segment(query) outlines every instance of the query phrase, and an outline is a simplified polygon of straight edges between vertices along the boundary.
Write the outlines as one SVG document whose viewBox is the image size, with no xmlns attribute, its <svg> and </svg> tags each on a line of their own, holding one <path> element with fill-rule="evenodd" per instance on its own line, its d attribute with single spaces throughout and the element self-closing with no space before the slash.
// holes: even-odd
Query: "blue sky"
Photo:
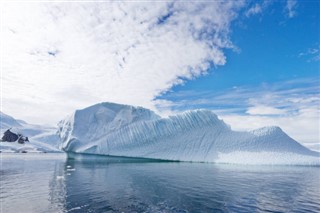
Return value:
<svg viewBox="0 0 320 213">
<path fill-rule="evenodd" d="M 262 84 L 272 83 L 297 79 L 302 79 L 306 78 L 314 80 L 319 78 L 319 22 L 320 18 L 319 13 L 319 2 L 315 1 L 300 1 L 295 9 L 296 16 L 290 18 L 284 12 L 284 1 L 277 1 L 260 13 L 250 17 L 243 16 L 234 22 L 232 26 L 231 40 L 239 49 L 238 51 L 230 50 L 226 50 L 227 63 L 223 66 L 211 67 L 207 75 L 201 77 L 194 80 L 188 81 L 184 84 L 173 87 L 171 91 L 159 97 L 175 101 L 180 99 L 172 95 L 183 91 L 191 90 L 200 92 L 205 91 L 217 92 L 227 90 L 231 88 L 245 86 L 259 87 Z M 312 51 L 318 51 L 312 54 Z"/>
<path fill-rule="evenodd" d="M 2 38 L 1 55 L 1 99 L 1 111 L 19 119 L 25 120 L 31 123 L 55 125 L 60 120 L 75 110 L 101 102 L 113 102 L 145 107 L 154 110 L 162 116 L 167 116 L 187 110 L 198 108 L 211 109 L 236 130 L 249 130 L 266 126 L 279 126 L 295 139 L 304 143 L 319 143 L 319 137 L 319 1 L 276 0 L 212 1 L 115 1 L 105 2 L 85 1 L 71 1 L 45 2 L 40 1 L 26 2 L 1 1 Z"/>
<path fill-rule="evenodd" d="M 266 125 L 279 125 L 297 139 L 304 142 L 319 142 L 319 94 L 320 90 L 319 45 L 319 19 L 319 1 L 296 1 L 291 18 L 285 11 L 286 1 L 273 1 L 265 8 L 253 15 L 249 16 L 243 15 L 232 24 L 231 42 L 238 48 L 224 51 L 228 62 L 223 66 L 212 66 L 206 75 L 173 87 L 170 91 L 157 98 L 161 100 L 167 100 L 172 110 L 179 111 L 190 109 L 204 108 L 213 110 L 237 130 L 243 130 Z M 301 116 L 301 112 L 307 109 L 314 112 L 305 117 Z M 263 1 L 253 1 L 250 5 L 262 5 Z M 302 104 L 292 100 L 300 99 L 307 103 Z M 242 14 L 247 12 L 249 6 L 243 9 Z"/>
</svg>

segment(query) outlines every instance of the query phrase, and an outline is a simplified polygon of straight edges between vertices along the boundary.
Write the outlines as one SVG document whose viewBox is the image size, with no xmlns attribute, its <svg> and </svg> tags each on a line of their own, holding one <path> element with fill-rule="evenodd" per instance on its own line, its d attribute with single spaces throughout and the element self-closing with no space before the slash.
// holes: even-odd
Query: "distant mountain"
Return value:
<svg viewBox="0 0 320 213">
<path fill-rule="evenodd" d="M 20 127 L 22 126 L 19 121 L 16 120 L 12 117 L 8 115 L 7 115 L 0 111 L 0 121 L 1 129 L 9 128 L 14 127 Z"/>
<path fill-rule="evenodd" d="M 150 110 L 143 108 L 111 103 L 100 103 L 84 109 L 75 111 L 71 116 L 60 122 L 58 132 L 62 141 L 62 147 L 66 152 L 132 157 L 136 157 L 169 160 L 249 164 L 271 164 L 320 165 L 319 153 L 308 149 L 291 138 L 278 127 L 267 127 L 247 132 L 240 132 L 234 131 L 211 111 L 205 110 L 195 110 L 167 118 L 162 118 Z"/>
<path fill-rule="evenodd" d="M 6 129 L 11 129 L 12 132 L 17 133 L 23 134 L 23 135 L 28 137 L 30 142 L 26 142 L 25 144 L 20 144 L 16 142 L 0 142 L 0 152 L 19 152 L 23 151 L 32 152 L 55 152 L 59 151 L 58 147 L 60 142 L 58 135 L 56 134 L 57 130 L 53 127 L 43 126 L 30 124 L 24 121 L 16 119 L 0 111 L 0 130 L 1 138 Z"/>
</svg>

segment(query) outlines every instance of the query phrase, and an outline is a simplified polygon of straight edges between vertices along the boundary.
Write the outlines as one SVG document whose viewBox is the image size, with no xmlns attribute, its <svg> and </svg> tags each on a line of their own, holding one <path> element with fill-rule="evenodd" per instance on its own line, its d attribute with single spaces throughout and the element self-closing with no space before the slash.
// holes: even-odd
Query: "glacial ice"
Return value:
<svg viewBox="0 0 320 213">
<path fill-rule="evenodd" d="M 250 164 L 275 164 L 298 165 L 320 165 L 320 156 L 318 152 L 312 151 L 298 143 L 287 135 L 278 127 L 266 127 L 252 131 L 244 132 L 234 131 L 211 111 L 207 110 L 196 110 L 187 112 L 167 118 L 162 118 L 150 110 L 144 108 L 112 103 L 101 103 L 81 110 L 77 110 L 67 118 L 59 123 L 58 133 L 62 141 L 61 148 L 66 152 L 116 156 L 147 158 L 169 160 L 203 162 Z"/>
</svg>

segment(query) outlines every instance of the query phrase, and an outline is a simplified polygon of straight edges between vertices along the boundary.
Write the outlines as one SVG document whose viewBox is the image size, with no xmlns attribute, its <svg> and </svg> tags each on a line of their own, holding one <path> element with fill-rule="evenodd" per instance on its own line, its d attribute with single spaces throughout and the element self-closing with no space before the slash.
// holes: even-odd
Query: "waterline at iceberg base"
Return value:
<svg viewBox="0 0 320 213">
<path fill-rule="evenodd" d="M 266 127 L 251 131 L 245 132 L 234 131 L 211 111 L 207 110 L 196 110 L 187 112 L 167 118 L 162 118 L 152 111 L 144 108 L 112 103 L 100 103 L 81 110 L 77 110 L 67 118 L 59 123 L 58 133 L 62 141 L 61 147 L 65 152 L 99 155 L 103 155 L 149 159 L 181 161 L 245 164 L 300 165 L 320 165 L 320 153 L 310 150 L 291 138 L 278 127 Z"/>
</svg>

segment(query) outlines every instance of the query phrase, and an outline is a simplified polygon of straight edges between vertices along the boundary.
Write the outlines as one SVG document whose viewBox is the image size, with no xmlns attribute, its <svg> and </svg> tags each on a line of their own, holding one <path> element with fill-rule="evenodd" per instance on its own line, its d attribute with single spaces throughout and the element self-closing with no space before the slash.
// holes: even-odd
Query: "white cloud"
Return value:
<svg viewBox="0 0 320 213">
<path fill-rule="evenodd" d="M 298 1 L 296 0 L 286 0 L 283 5 L 282 3 L 284 3 L 282 1 L 265 0 L 261 1 L 257 2 L 259 3 L 251 4 L 250 6 L 244 13 L 245 16 L 249 18 L 256 15 L 260 15 L 264 13 L 271 5 L 274 5 L 280 3 L 283 8 L 284 12 L 284 15 L 288 18 L 292 18 L 296 16 L 297 14 Z M 271 11 L 271 15 L 274 11 L 274 7 Z"/>
<path fill-rule="evenodd" d="M 6 113 L 35 123 L 55 122 L 75 109 L 99 102 L 106 101 L 118 102 L 154 108 L 155 104 L 154 98 L 169 89 L 174 85 L 182 83 L 184 79 L 192 79 L 205 73 L 210 64 L 223 65 L 227 62 L 223 52 L 223 48 L 234 48 L 229 38 L 230 23 L 236 18 L 238 9 L 243 6 L 243 1 L 182 2 L 178 1 L 164 2 L 116 2 L 63 2 L 57 3 L 51 2 L 1 3 L 2 37 L 2 110 Z"/>
<path fill-rule="evenodd" d="M 249 8 L 245 13 L 246 16 L 249 17 L 253 15 L 254 15 L 258 14 L 262 12 L 262 9 L 260 5 L 259 4 L 255 4 L 255 5 Z"/>
<path fill-rule="evenodd" d="M 256 105 L 258 106 L 249 107 L 247 111 L 245 112 L 251 115 L 280 115 L 286 113 L 286 111 L 282 109 L 279 109 L 275 107 L 260 105 Z"/>
<path fill-rule="evenodd" d="M 250 6 L 249 9 L 246 10 L 244 14 L 245 14 L 246 17 L 249 17 L 254 16 L 260 14 L 261 14 L 270 6 L 274 3 L 273 1 L 269 0 L 264 0 L 262 1 L 257 2 L 259 3 L 255 3 L 255 4 Z"/>
<path fill-rule="evenodd" d="M 316 46 L 312 48 L 308 48 L 306 51 L 299 53 L 298 57 L 302 57 L 307 59 L 307 62 L 316 62 L 320 60 L 320 49 L 319 45 L 317 46 Z"/>
<path fill-rule="evenodd" d="M 296 0 L 287 0 L 286 7 L 286 11 L 289 18 L 294 18 L 292 17 L 296 16 L 296 8 L 298 4 Z"/>
</svg>

